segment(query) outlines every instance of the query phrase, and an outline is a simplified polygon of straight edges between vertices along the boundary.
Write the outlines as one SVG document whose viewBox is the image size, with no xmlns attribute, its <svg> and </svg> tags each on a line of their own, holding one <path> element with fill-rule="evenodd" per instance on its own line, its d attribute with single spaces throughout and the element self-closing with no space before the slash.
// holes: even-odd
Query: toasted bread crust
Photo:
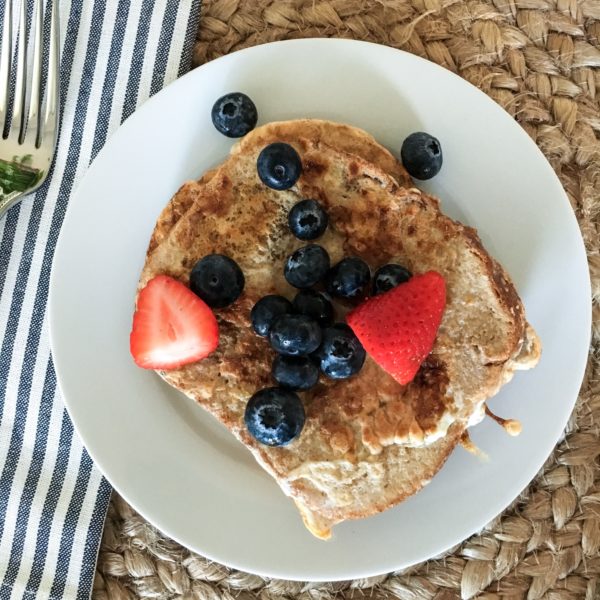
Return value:
<svg viewBox="0 0 600 600">
<path fill-rule="evenodd" d="M 527 325 L 523 305 L 511 278 L 501 265 L 487 253 L 475 229 L 468 227 L 464 227 L 463 234 L 469 239 L 473 249 L 478 255 L 484 267 L 493 289 L 505 311 L 514 316 L 514 326 L 510 332 L 506 347 L 513 350 L 507 355 L 489 357 L 491 362 L 503 362 L 517 351 L 524 339 Z"/>
</svg>

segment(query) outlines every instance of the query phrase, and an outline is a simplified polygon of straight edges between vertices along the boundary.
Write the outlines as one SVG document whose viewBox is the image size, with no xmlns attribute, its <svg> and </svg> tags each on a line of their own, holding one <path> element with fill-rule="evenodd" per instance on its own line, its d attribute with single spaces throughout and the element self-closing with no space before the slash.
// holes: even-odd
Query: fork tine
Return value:
<svg viewBox="0 0 600 600">
<path fill-rule="evenodd" d="M 2 44 L 0 50 L 0 137 L 2 136 L 8 111 L 9 87 L 11 64 L 12 42 L 12 4 L 13 0 L 5 0 Z"/>
<path fill-rule="evenodd" d="M 50 0 L 51 6 L 49 51 L 46 88 L 47 96 L 44 116 L 41 131 L 41 135 L 43 139 L 38 138 L 38 146 L 50 136 L 50 141 L 53 145 L 57 134 L 59 114 L 59 52 L 60 36 L 58 16 L 58 0 Z"/>
<path fill-rule="evenodd" d="M 38 140 L 39 118 L 41 102 L 41 75 L 43 44 L 42 38 L 43 32 L 43 18 L 41 6 L 43 0 L 34 0 L 33 16 L 32 20 L 34 31 L 33 60 L 31 87 L 28 116 L 26 126 L 26 133 L 33 141 L 37 145 Z M 24 137 L 25 132 L 21 132 Z"/>
<path fill-rule="evenodd" d="M 26 9 L 26 0 L 21 0 L 20 6 L 19 25 L 17 45 L 16 70 L 16 77 L 11 130 L 21 139 L 21 135 L 24 123 L 26 79 L 27 74 L 26 69 L 27 62 L 26 51 L 27 34 Z"/>
</svg>

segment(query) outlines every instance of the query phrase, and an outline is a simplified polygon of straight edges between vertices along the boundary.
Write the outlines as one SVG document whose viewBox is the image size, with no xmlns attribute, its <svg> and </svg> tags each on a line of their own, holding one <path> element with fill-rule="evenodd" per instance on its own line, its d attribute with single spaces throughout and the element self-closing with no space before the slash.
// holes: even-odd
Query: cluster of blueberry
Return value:
<svg viewBox="0 0 600 600">
<path fill-rule="evenodd" d="M 252 327 L 257 334 L 268 338 L 277 355 L 272 366 L 273 377 L 280 387 L 269 388 L 257 392 L 248 403 L 245 416 L 249 431 L 257 440 L 269 445 L 284 445 L 298 435 L 304 425 L 304 411 L 301 400 L 293 390 L 305 390 L 315 386 L 319 377 L 319 367 L 330 378 L 346 378 L 359 371 L 365 361 L 365 351 L 351 329 L 344 323 L 334 324 L 334 311 L 331 301 L 324 293 L 307 288 L 317 283 L 321 276 L 308 285 L 302 270 L 308 266 L 303 257 L 291 271 L 291 276 L 287 275 L 294 254 L 286 262 L 286 277 L 300 289 L 292 302 L 282 296 L 270 295 L 259 300 L 251 311 Z M 235 261 L 221 254 L 210 254 L 198 261 L 190 273 L 190 289 L 213 309 L 224 308 L 236 300 L 243 291 L 245 282 L 243 272 Z M 305 200 L 296 204 L 289 214 L 290 229 L 298 237 L 304 240 L 313 239 L 321 235 L 327 227 L 327 216 L 321 205 L 313 200 Z M 345 278 L 338 275 L 330 277 L 340 283 L 342 291 L 347 287 Z M 329 268 L 329 256 L 320 246 L 312 245 L 325 253 Z"/>
<path fill-rule="evenodd" d="M 344 323 L 334 323 L 334 310 L 330 297 L 357 299 L 364 295 L 371 278 L 369 265 L 358 257 L 346 257 L 331 268 L 328 252 L 318 244 L 309 244 L 298 249 L 286 259 L 284 275 L 289 284 L 300 289 L 292 302 L 280 295 L 269 295 L 258 301 L 251 313 L 252 326 L 257 334 L 268 338 L 274 350 L 279 353 L 273 365 L 273 377 L 279 384 L 292 389 L 310 389 L 318 380 L 318 365 L 325 375 L 334 379 L 347 378 L 359 371 L 364 361 L 365 355 L 360 343 L 350 328 Z M 288 220 L 292 233 L 301 240 L 315 239 L 323 233 L 327 225 L 327 214 L 316 200 L 302 200 L 291 209 Z M 410 278 L 411 273 L 400 265 L 388 264 L 378 270 L 373 279 L 372 296 L 386 291 Z M 322 283 L 326 292 L 309 289 Z"/>
<path fill-rule="evenodd" d="M 358 372 L 365 361 L 365 351 L 351 329 L 344 323 L 334 323 L 334 309 L 328 294 L 310 288 L 325 280 L 328 293 L 339 296 L 350 290 L 356 296 L 365 282 L 364 277 L 357 278 L 355 271 L 342 268 L 342 277 L 338 264 L 331 270 L 329 256 L 324 248 L 314 243 L 298 249 L 285 261 L 284 274 L 289 284 L 300 290 L 292 302 L 282 296 L 270 295 L 260 299 L 253 308 L 251 314 L 252 326 L 257 334 L 268 338 L 271 346 L 278 354 L 273 364 L 273 377 L 281 385 L 290 389 L 305 390 L 316 384 L 319 377 L 319 367 L 324 374 L 333 379 L 344 379 Z M 324 233 L 327 223 L 327 214 L 316 200 L 302 200 L 293 207 L 289 214 L 288 221 L 292 233 L 301 240 L 315 239 Z M 368 281 L 370 268 L 359 259 L 354 259 L 366 268 Z"/>
<path fill-rule="evenodd" d="M 318 382 L 319 370 L 332 379 L 348 378 L 360 370 L 366 357 L 365 350 L 350 328 L 344 323 L 335 323 L 334 307 L 326 293 L 311 288 L 322 281 L 334 279 L 327 252 L 320 245 L 310 244 L 296 251 L 287 259 L 284 270 L 285 279 L 299 290 L 292 302 L 280 295 L 267 295 L 256 303 L 251 312 L 252 327 L 257 334 L 268 339 L 277 354 L 272 365 L 272 376 L 279 386 L 261 390 L 252 397 L 246 408 L 245 419 L 249 432 L 261 442 L 273 446 L 288 443 L 301 431 L 304 423 L 304 411 L 302 403 L 294 390 L 308 390 Z M 309 199 L 297 202 L 288 214 L 288 223 L 293 234 L 302 241 L 314 240 L 325 232 L 328 222 L 327 214 L 319 202 Z M 274 167 L 282 164 L 282 156 L 278 151 L 275 161 L 266 168 L 258 165 L 260 178 L 269 186 L 279 185 L 281 178 L 290 172 L 285 167 L 277 172 Z"/>
<path fill-rule="evenodd" d="M 268 445 L 282 445 L 289 442 L 301 431 L 304 421 L 303 403 L 294 391 L 311 389 L 318 381 L 320 371 L 330 379 L 345 379 L 357 373 L 362 368 L 366 355 L 364 348 L 350 327 L 344 323 L 335 323 L 335 312 L 330 298 L 358 299 L 366 296 L 371 277 L 370 267 L 359 257 L 347 257 L 331 267 L 329 254 L 321 245 L 311 243 L 299 248 L 287 258 L 284 268 L 284 275 L 288 283 L 299 290 L 292 302 L 280 295 L 267 295 L 256 303 L 251 312 L 252 327 L 257 334 L 268 339 L 277 354 L 272 365 L 272 376 L 279 386 L 261 390 L 252 397 L 246 408 L 245 418 L 248 429 L 255 438 Z M 259 177 L 268 186 L 276 190 L 288 189 L 296 182 L 301 172 L 301 161 L 294 148 L 287 144 L 278 143 L 267 146 L 261 153 L 257 165 Z M 313 241 L 322 236 L 328 226 L 328 216 L 321 203 L 312 199 L 304 199 L 295 204 L 288 214 L 288 225 L 294 236 L 303 241 Z M 411 273 L 401 265 L 389 264 L 380 268 L 373 278 L 371 294 L 375 295 L 386 291 L 411 278 Z M 323 290 L 311 289 L 316 286 L 322 286 Z"/>
</svg>

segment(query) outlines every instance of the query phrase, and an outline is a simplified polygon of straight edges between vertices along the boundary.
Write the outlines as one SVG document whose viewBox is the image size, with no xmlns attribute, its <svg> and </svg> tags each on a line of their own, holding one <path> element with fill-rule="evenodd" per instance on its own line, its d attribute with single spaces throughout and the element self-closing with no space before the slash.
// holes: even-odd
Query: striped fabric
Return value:
<svg viewBox="0 0 600 600">
<path fill-rule="evenodd" d="M 92 463 L 76 434 L 62 404 L 50 355 L 46 311 L 51 264 L 60 228 L 72 193 L 88 167 L 109 136 L 142 102 L 189 68 L 201 0 L 60 0 L 62 62 L 61 67 L 61 104 L 63 112 L 57 154 L 49 179 L 38 192 L 10 210 L 0 221 L 0 577 L 0 599 L 89 598 L 111 488 Z M 0 1 L 0 22 L 5 2 Z"/>
</svg>

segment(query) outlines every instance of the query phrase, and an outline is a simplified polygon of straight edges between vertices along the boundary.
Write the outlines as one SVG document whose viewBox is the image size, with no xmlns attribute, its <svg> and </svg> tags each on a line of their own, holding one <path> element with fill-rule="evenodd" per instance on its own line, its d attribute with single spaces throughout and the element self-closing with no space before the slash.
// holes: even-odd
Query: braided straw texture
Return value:
<svg viewBox="0 0 600 600">
<path fill-rule="evenodd" d="M 600 0 L 337 0 L 331 1 L 205 0 L 194 55 L 196 65 L 241 48 L 280 39 L 333 36 L 370 40 L 400 48 L 437 62 L 478 86 L 509 112 L 537 143 L 559 175 L 577 215 L 587 247 L 592 278 L 594 322 L 593 340 L 587 374 L 578 403 L 563 439 L 527 491 L 485 529 L 445 555 L 405 571 L 365 580 L 326 584 L 310 584 L 266 579 L 226 568 L 189 552 L 157 531 L 115 494 L 109 511 L 94 588 L 94 598 L 124 600 L 133 598 L 223 600 L 239 598 L 322 600 L 354 598 L 448 600 L 456 598 L 574 600 L 600 598 L 600 274 Z"/>
</svg>

